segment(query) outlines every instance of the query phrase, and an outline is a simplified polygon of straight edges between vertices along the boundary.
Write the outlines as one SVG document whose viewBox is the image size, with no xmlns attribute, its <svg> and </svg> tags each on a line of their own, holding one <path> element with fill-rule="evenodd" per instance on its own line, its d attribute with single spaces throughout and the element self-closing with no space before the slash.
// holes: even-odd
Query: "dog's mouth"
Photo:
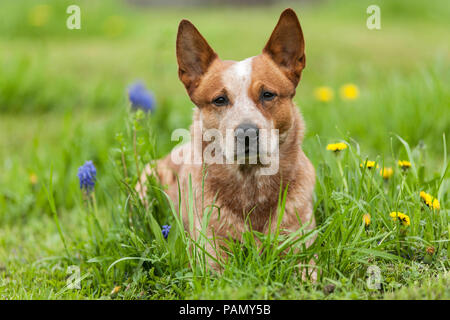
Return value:
<svg viewBox="0 0 450 320">
<path fill-rule="evenodd" d="M 220 149 L 223 156 L 223 160 L 228 164 L 235 164 L 253 167 L 269 166 L 279 157 L 278 148 L 279 142 L 277 133 L 275 136 L 272 132 L 267 133 L 263 130 L 259 130 L 260 134 L 253 134 L 250 130 L 250 134 L 247 129 L 246 135 L 240 135 L 238 130 L 233 139 L 228 138 L 222 141 L 220 145 Z"/>
<path fill-rule="evenodd" d="M 248 137 L 244 137 L 246 138 L 242 140 L 236 139 L 235 148 L 235 160 L 239 164 L 260 164 L 259 158 L 259 154 L 260 150 L 259 145 L 257 139 L 252 139 Z"/>
<path fill-rule="evenodd" d="M 260 164 L 259 158 L 258 154 L 236 154 L 235 159 L 235 161 L 239 164 L 246 164 L 253 165 L 251 164 L 257 165 L 255 164 Z"/>
</svg>

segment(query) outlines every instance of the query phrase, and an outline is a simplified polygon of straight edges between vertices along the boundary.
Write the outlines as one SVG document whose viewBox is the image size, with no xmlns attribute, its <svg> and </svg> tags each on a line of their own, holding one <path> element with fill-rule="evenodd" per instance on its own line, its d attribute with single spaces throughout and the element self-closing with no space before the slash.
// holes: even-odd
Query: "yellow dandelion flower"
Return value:
<svg viewBox="0 0 450 320">
<path fill-rule="evenodd" d="M 348 146 L 344 143 L 341 142 L 341 143 L 328 144 L 326 148 L 327 150 L 332 151 L 337 153 L 347 148 Z"/>
<path fill-rule="evenodd" d="M 427 247 L 426 249 L 426 253 L 430 255 L 433 255 L 435 252 L 435 248 L 433 247 Z"/>
<path fill-rule="evenodd" d="M 37 5 L 32 8 L 29 13 L 28 17 L 28 21 L 31 26 L 40 27 L 41 27 L 47 24 L 51 14 L 51 6 L 43 4 L 39 5 Z"/>
<path fill-rule="evenodd" d="M 31 173 L 29 176 L 29 180 L 32 185 L 36 185 L 38 181 L 38 178 L 36 174 L 35 173 Z"/>
<path fill-rule="evenodd" d="M 375 168 L 373 167 L 379 168 L 379 167 L 378 163 L 376 166 L 375 161 L 373 161 L 367 160 L 366 163 L 361 163 L 360 166 L 362 168 L 366 167 L 369 169 Z"/>
<path fill-rule="evenodd" d="M 370 222 L 371 224 L 371 217 L 369 213 L 367 213 L 363 215 L 363 222 L 364 222 L 366 227 L 369 226 Z"/>
<path fill-rule="evenodd" d="M 121 286 L 115 286 L 111 292 L 111 295 L 114 295 L 118 293 L 121 288 Z"/>
<path fill-rule="evenodd" d="M 411 163 L 409 161 L 405 160 L 399 160 L 398 163 L 399 167 L 404 170 L 406 170 L 410 168 L 411 167 Z"/>
<path fill-rule="evenodd" d="M 343 100 L 354 100 L 358 99 L 359 95 L 359 91 L 358 87 L 354 84 L 349 83 L 351 84 L 346 84 L 340 87 L 340 95 Z"/>
<path fill-rule="evenodd" d="M 437 198 L 435 198 L 429 194 L 423 191 L 421 191 L 420 194 L 420 196 L 425 204 L 430 208 L 432 209 L 439 210 L 440 208 L 440 204 Z"/>
<path fill-rule="evenodd" d="M 380 169 L 380 174 L 383 178 L 387 180 L 388 179 L 393 175 L 393 169 L 390 167 L 385 167 L 382 169 Z"/>
<path fill-rule="evenodd" d="M 434 198 L 433 201 L 432 205 L 433 209 L 439 210 L 440 208 L 440 204 L 438 200 L 439 199 Z"/>
<path fill-rule="evenodd" d="M 391 218 L 395 221 L 397 220 L 401 222 L 404 226 L 409 226 L 410 224 L 410 220 L 409 216 L 401 212 L 391 212 L 390 214 Z"/>
<path fill-rule="evenodd" d="M 430 195 L 424 192 L 425 191 L 420 191 L 420 196 L 425 202 Z"/>
<path fill-rule="evenodd" d="M 317 100 L 321 101 L 322 102 L 328 102 L 332 100 L 334 96 L 334 92 L 333 91 L 330 87 L 322 86 L 315 89 L 314 94 Z"/>
</svg>

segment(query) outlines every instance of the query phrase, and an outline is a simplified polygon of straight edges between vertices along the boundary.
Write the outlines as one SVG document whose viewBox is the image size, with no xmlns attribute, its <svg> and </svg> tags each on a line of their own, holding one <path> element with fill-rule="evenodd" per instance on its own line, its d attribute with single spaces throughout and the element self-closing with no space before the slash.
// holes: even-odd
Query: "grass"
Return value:
<svg viewBox="0 0 450 320">
<path fill-rule="evenodd" d="M 173 129 L 190 125 L 193 106 L 178 79 L 174 53 L 174 42 L 179 19 L 188 18 L 195 23 L 222 58 L 239 60 L 259 53 L 275 24 L 282 7 L 258 8 L 136 8 L 117 2 L 82 2 L 82 30 L 70 31 L 65 28 L 65 1 L 44 1 L 49 7 L 37 7 L 34 1 L 0 3 L 0 192 L 0 299 L 200 299 L 449 299 L 449 196 L 448 141 L 450 134 L 450 121 L 447 115 L 450 106 L 448 45 L 443 41 L 448 34 L 449 9 L 437 1 L 380 1 L 383 29 L 370 32 L 365 25 L 367 1 L 353 1 L 295 5 L 306 37 L 308 62 L 295 98 L 305 118 L 308 129 L 304 144 L 305 152 L 314 164 L 317 174 L 314 210 L 318 223 L 316 244 L 305 250 L 302 246 L 306 239 L 295 240 L 247 231 L 240 242 L 230 242 L 230 258 L 221 277 L 205 269 L 204 238 L 194 241 L 187 236 L 156 181 L 152 181 L 150 208 L 144 209 L 131 190 L 137 179 L 137 167 L 166 154 L 176 144 L 169 139 Z M 155 94 L 159 105 L 152 115 L 129 112 L 125 88 L 136 79 L 142 79 Z M 99 171 L 94 197 L 87 197 L 78 189 L 77 168 L 91 159 Z M 320 276 L 316 284 L 303 280 L 296 267 L 300 263 L 306 264 L 315 254 Z M 360 91 L 359 99 L 348 101 L 339 98 L 339 88 L 346 83 L 356 83 Z M 377 170 L 359 167 L 368 159 L 395 170 L 393 176 L 384 181 Z M 371 289 L 367 287 L 368 266 L 377 266 L 382 274 L 381 289 Z M 80 267 L 81 289 L 67 288 L 68 266 Z M 439 198 L 440 211 L 432 211 L 422 203 L 418 193 L 423 190 Z M 315 100 L 314 88 L 328 85 L 334 92 L 334 99 L 328 103 Z M 350 146 L 337 155 L 326 150 L 326 144 L 343 140 Z M 412 223 L 407 227 L 389 217 L 391 211 L 405 212 Z M 32 20 L 40 9 L 49 17 L 41 27 L 32 26 Z M 396 166 L 399 159 L 411 160 L 412 168 L 404 172 Z M 173 226 L 166 241 L 161 235 L 160 227 L 165 224 Z M 260 255 L 255 246 L 256 237 L 263 243 L 264 253 Z M 366 228 L 362 218 L 368 212 L 372 222 Z M 281 253 L 287 246 L 302 249 Z M 435 253 L 426 254 L 432 246 Z"/>
</svg>

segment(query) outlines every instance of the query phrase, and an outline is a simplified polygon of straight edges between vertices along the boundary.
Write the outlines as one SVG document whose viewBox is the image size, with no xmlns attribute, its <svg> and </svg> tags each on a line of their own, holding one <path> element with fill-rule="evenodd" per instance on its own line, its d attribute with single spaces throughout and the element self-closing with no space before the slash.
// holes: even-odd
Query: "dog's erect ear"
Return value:
<svg viewBox="0 0 450 320">
<path fill-rule="evenodd" d="M 200 78 L 207 70 L 210 65 L 218 56 L 191 22 L 187 20 L 182 20 L 179 25 L 177 37 L 176 48 L 177 59 L 179 68 L 179 77 L 185 86 L 188 92 L 191 93 L 199 83 Z"/>
<path fill-rule="evenodd" d="M 296 86 L 300 80 L 301 72 L 304 68 L 306 62 L 304 49 L 305 47 L 303 33 L 299 21 L 295 12 L 291 9 L 285 9 L 282 13 L 276 26 L 268 42 L 263 50 L 263 53 L 268 54 L 275 63 L 284 71 L 287 76 L 294 84 Z"/>
</svg>

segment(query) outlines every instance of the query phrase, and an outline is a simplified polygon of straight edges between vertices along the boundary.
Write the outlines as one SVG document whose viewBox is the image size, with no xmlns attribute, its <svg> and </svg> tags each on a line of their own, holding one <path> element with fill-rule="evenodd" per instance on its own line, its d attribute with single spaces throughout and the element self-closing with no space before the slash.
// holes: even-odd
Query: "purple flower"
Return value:
<svg viewBox="0 0 450 320">
<path fill-rule="evenodd" d="M 153 94 L 145 88 L 145 85 L 141 82 L 135 82 L 128 87 L 128 93 L 129 99 L 132 104 L 132 107 L 136 109 L 140 108 L 146 112 L 153 112 L 156 106 L 156 103 Z"/>
<path fill-rule="evenodd" d="M 163 235 L 165 239 L 167 239 L 169 232 L 171 228 L 171 226 L 169 225 L 163 225 L 162 228 L 162 235 Z"/>
<path fill-rule="evenodd" d="M 96 180 L 96 174 L 97 174 L 95 166 L 94 166 L 92 161 L 86 161 L 86 163 L 78 169 L 78 176 L 80 183 L 80 189 L 90 193 L 94 188 Z"/>
</svg>

